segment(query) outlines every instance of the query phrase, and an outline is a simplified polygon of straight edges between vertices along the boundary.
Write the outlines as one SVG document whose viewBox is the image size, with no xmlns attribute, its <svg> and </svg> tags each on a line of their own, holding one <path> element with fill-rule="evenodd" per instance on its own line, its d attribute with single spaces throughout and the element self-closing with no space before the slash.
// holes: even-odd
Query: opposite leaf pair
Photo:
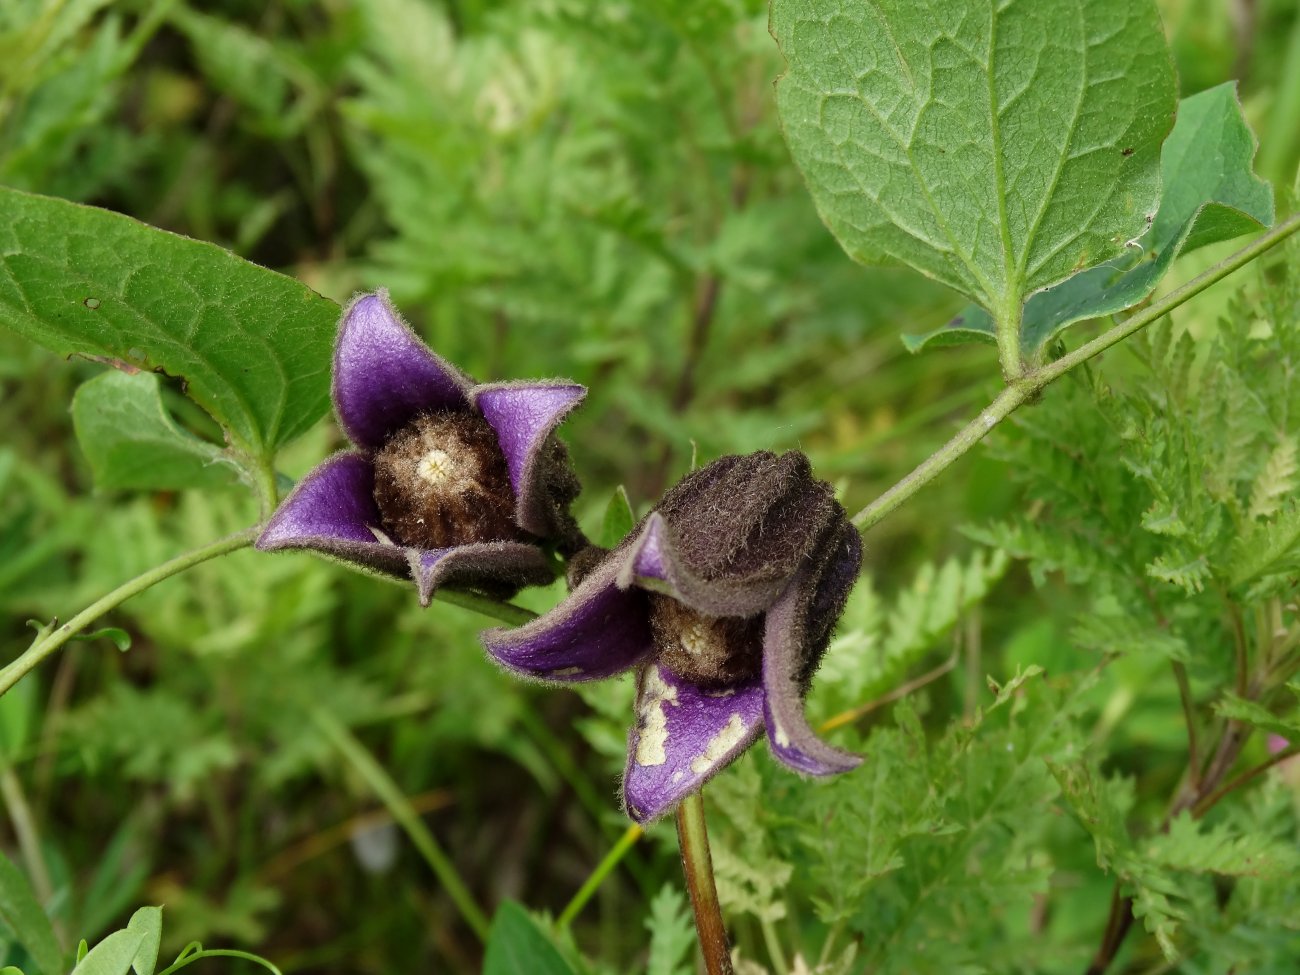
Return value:
<svg viewBox="0 0 1300 975">
<path fill-rule="evenodd" d="M 466 587 L 502 598 L 555 577 L 545 546 L 570 559 L 571 576 L 582 575 L 570 596 L 549 613 L 516 630 L 490 630 L 483 638 L 492 657 L 516 673 L 557 683 L 595 679 L 638 668 L 637 724 L 631 733 L 624 791 L 627 812 L 639 822 L 658 817 L 740 754 L 765 725 L 774 755 L 797 772 L 822 775 L 848 770 L 859 760 L 820 741 L 807 724 L 802 701 L 860 567 L 860 541 L 828 485 L 814 478 L 803 454 L 727 456 L 686 477 L 612 553 L 587 545 L 568 510 L 579 487 L 554 428 L 585 395 L 583 387 L 561 382 L 477 385 L 430 351 L 398 317 L 382 294 L 356 300 L 344 314 L 335 352 L 333 396 L 341 425 L 357 449 L 336 455 L 308 474 L 272 518 L 258 543 L 259 549 L 310 548 L 385 574 L 413 578 L 423 605 L 440 585 Z"/>
</svg>

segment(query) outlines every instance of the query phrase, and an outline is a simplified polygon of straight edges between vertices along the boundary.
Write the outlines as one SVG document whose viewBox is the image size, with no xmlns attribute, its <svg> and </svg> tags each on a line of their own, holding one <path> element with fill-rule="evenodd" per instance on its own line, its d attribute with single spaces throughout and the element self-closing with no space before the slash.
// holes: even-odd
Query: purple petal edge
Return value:
<svg viewBox="0 0 1300 975">
<path fill-rule="evenodd" d="M 849 771 L 862 763 L 862 757 L 834 747 L 819 738 L 808 722 L 804 705 L 804 689 L 799 685 L 798 672 L 802 662 L 801 650 L 807 625 L 807 606 L 812 594 L 806 591 L 805 579 L 802 575 L 796 578 L 768 612 L 765 623 L 762 681 L 765 692 L 765 719 L 769 744 L 775 757 L 793 770 L 810 775 L 823 776 Z"/>
<path fill-rule="evenodd" d="M 712 616 L 752 616 L 767 610 L 788 584 L 788 579 L 774 578 L 738 585 L 704 579 L 687 569 L 676 555 L 671 529 L 663 515 L 657 511 L 651 513 L 621 559 L 617 582 L 622 589 L 640 585 L 653 590 L 664 591 L 687 606 Z"/>
<path fill-rule="evenodd" d="M 415 581 L 421 605 L 427 607 L 431 603 L 438 588 L 444 585 L 472 584 L 481 579 L 505 579 L 538 584 L 551 580 L 553 573 L 549 561 L 536 546 L 513 542 L 490 542 L 470 544 L 430 550 L 406 549 L 412 577 Z"/>
<path fill-rule="evenodd" d="M 521 527 L 539 536 L 547 534 L 549 526 L 538 496 L 539 458 L 549 436 L 559 424 L 586 396 L 586 387 L 571 383 L 503 383 L 478 386 L 470 392 L 470 400 L 496 433 L 505 458 L 516 498 L 516 520 Z"/>
<path fill-rule="evenodd" d="M 401 318 L 382 291 L 357 297 L 343 313 L 334 352 L 332 396 L 341 426 L 352 442 L 369 451 L 379 449 L 389 437 L 423 411 L 467 409 L 469 382 L 457 369 L 433 353 Z"/>
<path fill-rule="evenodd" d="M 256 542 L 258 550 L 310 549 L 392 575 L 405 576 L 406 560 L 403 549 L 380 541 L 371 528 L 381 522 L 373 500 L 373 470 L 367 458 L 353 451 L 331 456 L 307 474 L 277 509 Z"/>
<path fill-rule="evenodd" d="M 758 679 L 727 688 L 706 690 L 681 678 L 660 664 L 648 663 L 639 674 L 636 707 L 637 723 L 630 733 L 623 791 L 626 812 L 640 824 L 662 815 L 740 755 L 756 739 L 762 726 L 764 692 Z"/>
<path fill-rule="evenodd" d="M 614 579 L 619 564 L 611 559 L 595 570 L 565 599 L 551 611 L 522 626 L 511 629 L 496 628 L 480 634 L 487 652 L 501 665 L 525 676 L 559 682 L 581 681 L 610 676 L 630 668 L 653 651 L 645 593 L 638 590 L 625 591 L 618 588 Z"/>
</svg>

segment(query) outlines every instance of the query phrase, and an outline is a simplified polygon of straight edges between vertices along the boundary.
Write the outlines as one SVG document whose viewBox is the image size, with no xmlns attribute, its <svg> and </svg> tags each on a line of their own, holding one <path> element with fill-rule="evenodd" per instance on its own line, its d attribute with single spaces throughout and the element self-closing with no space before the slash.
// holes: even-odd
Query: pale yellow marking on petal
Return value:
<svg viewBox="0 0 1300 975">
<path fill-rule="evenodd" d="M 782 748 L 786 748 L 790 746 L 790 740 L 786 731 L 780 723 L 773 719 L 771 728 L 774 740 L 777 745 Z"/>
<path fill-rule="evenodd" d="M 558 669 L 551 672 L 552 676 L 560 677 L 577 675 L 584 672 L 584 668 L 577 666 L 572 666 L 566 668 Z"/>
<path fill-rule="evenodd" d="M 692 772 L 699 775 L 705 774 L 720 761 L 743 740 L 746 730 L 743 719 L 737 711 L 730 715 L 728 723 L 709 741 L 704 752 L 693 760 L 690 767 Z"/>
<path fill-rule="evenodd" d="M 638 708 L 640 723 L 635 760 L 638 765 L 648 767 L 663 765 L 667 762 L 666 745 L 669 736 L 665 703 L 677 706 L 678 689 L 664 681 L 657 667 L 653 667 L 648 670 Z"/>
</svg>

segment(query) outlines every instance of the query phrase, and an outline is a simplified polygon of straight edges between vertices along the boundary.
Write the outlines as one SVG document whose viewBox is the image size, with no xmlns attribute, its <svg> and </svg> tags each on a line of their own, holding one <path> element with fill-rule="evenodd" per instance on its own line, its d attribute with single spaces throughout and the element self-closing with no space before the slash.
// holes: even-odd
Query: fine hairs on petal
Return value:
<svg viewBox="0 0 1300 975">
<path fill-rule="evenodd" d="M 553 578 L 553 570 L 547 557 L 534 545 L 515 542 L 490 542 L 463 545 L 435 550 L 406 550 L 411 577 L 415 580 L 421 605 L 427 607 L 432 601 L 435 591 L 444 585 L 479 593 L 490 598 L 501 600 L 509 599 L 523 587 L 548 584 Z"/>
<path fill-rule="evenodd" d="M 852 526 L 842 521 L 828 533 L 831 537 L 817 550 L 821 557 L 811 558 L 767 614 L 764 640 L 763 679 L 768 740 L 775 757 L 794 770 L 808 775 L 827 775 L 850 770 L 861 763 L 860 757 L 827 744 L 810 728 L 803 703 L 813 674 L 826 649 L 831 632 L 856 577 L 861 557 L 860 537 Z"/>
<path fill-rule="evenodd" d="M 653 652 L 653 641 L 649 623 L 648 594 L 638 589 L 624 590 L 616 585 L 617 562 L 608 559 L 588 575 L 568 597 L 549 612 L 515 629 L 492 629 L 480 634 L 489 655 L 504 667 L 527 677 L 566 683 L 611 676 L 631 668 Z"/>
<path fill-rule="evenodd" d="M 466 409 L 472 383 L 464 374 L 430 350 L 392 306 L 385 291 L 355 297 L 343 313 L 333 359 L 332 398 L 341 427 L 352 442 L 368 452 L 380 448 L 388 437 L 423 412 Z"/>
<path fill-rule="evenodd" d="M 757 680 L 746 681 L 726 688 L 704 689 L 673 674 L 669 669 L 651 661 L 638 670 L 636 720 L 630 732 L 627 763 L 624 776 L 623 797 L 626 813 L 640 824 L 659 818 L 729 764 L 754 742 L 761 730 L 763 718 L 763 692 Z"/>
<path fill-rule="evenodd" d="M 555 574 L 543 544 L 566 556 L 588 545 L 569 509 L 580 488 L 563 445 L 553 436 L 557 426 L 585 395 L 585 388 L 564 380 L 476 386 L 470 378 L 430 350 L 393 308 L 385 291 L 356 296 L 343 313 L 335 346 L 331 392 L 339 423 L 356 449 L 331 458 L 309 473 L 276 512 L 256 544 L 263 549 L 308 548 L 367 570 L 414 580 L 421 603 L 427 605 L 440 585 L 453 585 L 497 598 L 509 598 L 524 586 L 549 583 Z M 476 405 L 481 398 L 491 417 Z"/>
<path fill-rule="evenodd" d="M 774 756 L 803 774 L 824 775 L 853 769 L 861 759 L 824 743 L 809 727 L 803 699 L 861 565 L 861 543 L 829 485 L 814 478 L 804 455 L 762 453 L 722 458 L 682 480 L 612 552 L 590 546 L 575 555 L 570 574 L 571 594 L 548 613 L 518 628 L 488 630 L 482 639 L 493 660 L 516 673 L 543 681 L 570 682 L 609 676 L 635 666 L 638 672 L 636 718 L 630 733 L 624 784 L 625 809 L 638 823 L 659 817 L 743 752 L 766 725 Z"/>
<path fill-rule="evenodd" d="M 555 429 L 585 398 L 586 388 L 570 382 L 553 381 L 486 384 L 474 387 L 470 395 L 471 402 L 496 431 L 517 498 L 515 519 L 519 526 L 535 535 L 557 539 L 559 549 L 567 554 L 577 551 L 586 543 L 568 509 L 580 491 L 580 484 L 569 460 L 566 448 L 552 436 Z"/>
</svg>

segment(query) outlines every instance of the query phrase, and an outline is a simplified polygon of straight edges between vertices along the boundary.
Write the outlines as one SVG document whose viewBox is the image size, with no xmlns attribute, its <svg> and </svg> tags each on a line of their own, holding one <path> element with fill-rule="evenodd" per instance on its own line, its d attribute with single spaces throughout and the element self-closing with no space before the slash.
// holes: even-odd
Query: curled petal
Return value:
<svg viewBox="0 0 1300 975">
<path fill-rule="evenodd" d="M 789 585 L 790 575 L 755 574 L 742 577 L 723 576 L 708 580 L 692 570 L 682 557 L 674 530 L 662 514 L 656 511 L 646 519 L 638 535 L 630 545 L 621 561 L 618 583 L 620 587 L 627 588 L 637 584 L 667 593 L 692 608 L 709 615 L 747 617 L 764 612 Z"/>
<path fill-rule="evenodd" d="M 478 590 L 507 596 L 527 585 L 544 585 L 553 579 L 553 571 L 546 557 L 535 545 L 511 542 L 492 542 L 471 544 L 431 550 L 407 549 L 411 574 L 416 584 L 421 605 L 428 607 L 438 587 L 449 585 Z"/>
<path fill-rule="evenodd" d="M 372 452 L 382 446 L 388 437 L 422 412 L 466 408 L 470 382 L 454 367 L 433 353 L 400 318 L 383 292 L 358 297 L 344 312 L 335 346 L 332 395 L 342 428 L 352 442 Z"/>
<path fill-rule="evenodd" d="M 637 724 L 630 733 L 628 759 L 624 780 L 624 802 L 629 815 L 639 823 L 657 818 L 740 755 L 756 739 L 763 722 L 763 689 L 756 679 L 724 689 L 705 689 L 679 678 L 662 665 L 649 662 L 639 674 L 636 706 Z"/>
<path fill-rule="evenodd" d="M 377 535 L 374 527 L 381 523 L 373 498 L 373 470 L 368 458 L 356 453 L 340 453 L 328 459 L 308 473 L 279 507 L 258 539 L 256 546 L 260 550 L 311 549 L 392 575 L 404 576 L 407 569 L 405 551 Z"/>
<path fill-rule="evenodd" d="M 818 737 L 808 723 L 804 706 L 810 651 L 809 610 L 817 594 L 817 574 L 806 570 L 798 576 L 767 613 L 765 623 L 762 680 L 765 696 L 765 718 L 769 743 L 775 757 L 792 769 L 809 775 L 828 775 L 851 770 L 862 762 L 859 756 L 833 747 Z"/>
<path fill-rule="evenodd" d="M 543 480 L 547 439 L 564 417 L 580 403 L 587 393 L 585 387 L 570 383 L 503 383 L 476 387 L 471 393 L 471 400 L 496 432 L 506 461 L 516 498 L 516 519 L 521 528 L 543 537 L 549 533 L 552 519 L 548 511 Z"/>
<path fill-rule="evenodd" d="M 639 590 L 621 590 L 614 582 L 618 563 L 610 559 L 590 573 L 564 601 L 545 615 L 514 629 L 491 629 L 481 635 L 487 652 L 504 666 L 519 673 L 541 679 L 566 682 L 607 677 L 630 668 L 653 651 L 646 594 Z"/>
</svg>

